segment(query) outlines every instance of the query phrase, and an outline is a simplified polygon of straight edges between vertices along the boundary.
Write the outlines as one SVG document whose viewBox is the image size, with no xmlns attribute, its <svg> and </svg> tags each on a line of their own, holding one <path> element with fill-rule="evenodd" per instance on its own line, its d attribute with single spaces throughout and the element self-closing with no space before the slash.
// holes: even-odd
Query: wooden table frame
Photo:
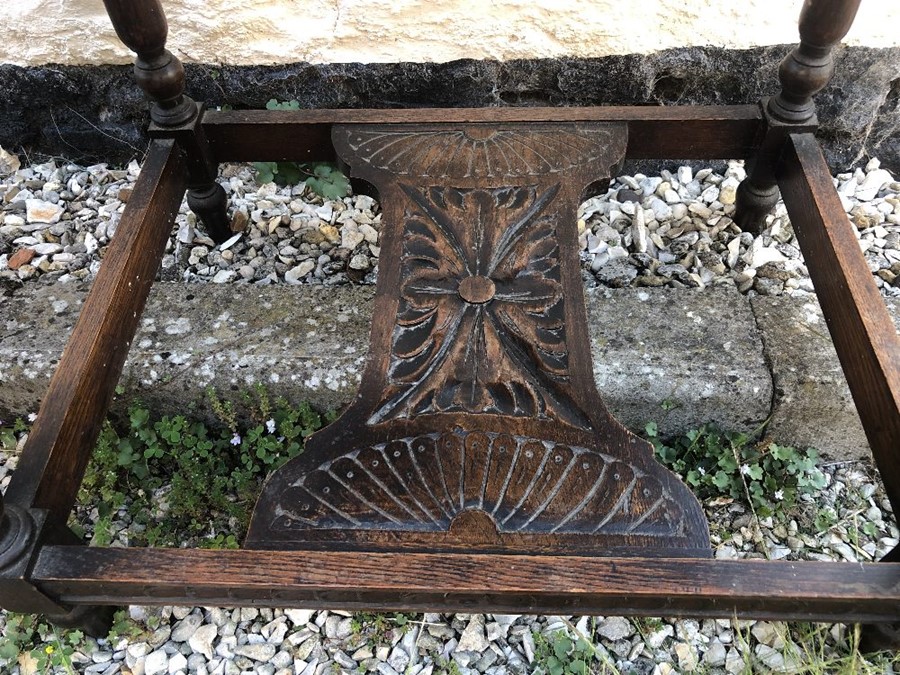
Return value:
<svg viewBox="0 0 900 675">
<path fill-rule="evenodd" d="M 540 554 L 349 550 L 207 550 L 86 547 L 65 527 L 184 193 L 215 239 L 229 237 L 223 194 L 214 181 L 217 164 L 235 161 L 333 161 L 332 132 L 337 125 L 446 125 L 532 123 L 617 123 L 627 128 L 627 159 L 745 158 L 754 161 L 752 173 L 739 189 L 739 222 L 747 229 L 758 229 L 781 191 L 895 515 L 900 512 L 900 341 L 832 184 L 830 172 L 813 134 L 816 124 L 811 98 L 830 78 L 830 49 L 850 28 L 858 0 L 807 1 L 801 19 L 801 43 L 781 68 L 782 92 L 759 105 L 739 106 L 267 111 L 207 111 L 184 96 L 180 64 L 165 49 L 165 22 L 158 1 L 104 0 L 121 38 L 138 53 L 138 81 L 153 100 L 153 140 L 137 183 L 50 386 L 4 500 L 0 500 L 0 605 L 12 611 L 44 613 L 57 622 L 102 631 L 104 616 L 97 606 L 121 604 L 285 605 L 371 609 L 667 615 L 849 621 L 882 624 L 869 630 L 870 646 L 900 646 L 896 625 L 900 620 L 900 553 L 895 549 L 880 563 L 840 563 Z"/>
</svg>

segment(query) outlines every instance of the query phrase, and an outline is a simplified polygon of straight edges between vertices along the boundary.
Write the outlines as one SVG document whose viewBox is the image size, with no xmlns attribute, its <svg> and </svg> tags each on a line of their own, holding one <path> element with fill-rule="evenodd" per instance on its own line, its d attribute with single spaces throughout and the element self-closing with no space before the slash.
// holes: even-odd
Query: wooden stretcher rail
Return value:
<svg viewBox="0 0 900 675">
<path fill-rule="evenodd" d="M 102 604 L 124 603 L 153 604 L 301 605 L 311 607 L 330 607 L 457 611 L 477 607 L 480 612 L 559 612 L 682 615 L 729 618 L 735 615 L 774 619 L 883 622 L 900 620 L 900 563 L 866 564 L 745 560 L 600 558 L 579 556 L 553 556 L 305 551 L 301 552 L 180 549 L 131 549 L 49 546 L 42 549 L 31 578 L 39 588 L 64 602 Z"/>
<path fill-rule="evenodd" d="M 73 505 L 85 470 L 111 400 L 148 295 L 162 258 L 173 221 L 185 192 L 185 167 L 183 155 L 172 140 L 157 140 L 152 143 L 133 193 L 129 200 L 101 267 L 51 381 L 42 405 L 6 494 L 7 501 L 23 506 L 47 509 L 51 520 L 64 524 Z"/>
<path fill-rule="evenodd" d="M 206 111 L 203 126 L 216 161 L 330 161 L 335 157 L 331 141 L 331 128 L 333 124 L 368 123 L 376 124 L 483 123 L 530 122 L 534 123 L 628 121 L 629 137 L 626 157 L 632 159 L 735 159 L 750 157 L 758 146 L 763 132 L 762 116 L 758 105 L 735 106 L 679 106 L 667 107 L 619 106 L 584 108 L 509 108 L 388 110 Z"/>
</svg>

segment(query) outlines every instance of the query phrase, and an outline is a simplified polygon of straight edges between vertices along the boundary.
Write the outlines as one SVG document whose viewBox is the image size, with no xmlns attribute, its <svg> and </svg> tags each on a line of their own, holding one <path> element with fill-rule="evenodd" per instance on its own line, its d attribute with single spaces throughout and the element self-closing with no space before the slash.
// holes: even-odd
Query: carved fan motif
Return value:
<svg viewBox="0 0 900 675">
<path fill-rule="evenodd" d="M 576 130 L 560 126 L 506 127 L 473 125 L 463 129 L 424 130 L 414 134 L 403 131 L 357 128 L 348 136 L 348 145 L 364 161 L 373 167 L 399 176 L 477 178 L 510 178 L 559 174 L 606 156 L 613 136 L 609 128 L 604 127 Z"/>
<path fill-rule="evenodd" d="M 402 185 L 410 203 L 406 211 L 399 312 L 394 331 L 386 395 L 370 419 L 370 423 L 427 413 L 450 412 L 485 413 L 560 419 L 579 427 L 588 423 L 562 384 L 569 380 L 558 242 L 556 236 L 558 214 L 552 204 L 560 186 L 487 189 L 423 188 Z"/>
<path fill-rule="evenodd" d="M 405 531 L 446 531 L 455 517 L 469 509 L 488 513 L 500 533 L 519 532 L 573 534 L 614 534 L 656 537 L 684 537 L 683 511 L 662 483 L 634 465 L 588 449 L 500 433 L 449 432 L 393 441 L 348 452 L 307 473 L 285 492 L 274 512 L 273 530 L 308 529 L 381 529 Z"/>
</svg>

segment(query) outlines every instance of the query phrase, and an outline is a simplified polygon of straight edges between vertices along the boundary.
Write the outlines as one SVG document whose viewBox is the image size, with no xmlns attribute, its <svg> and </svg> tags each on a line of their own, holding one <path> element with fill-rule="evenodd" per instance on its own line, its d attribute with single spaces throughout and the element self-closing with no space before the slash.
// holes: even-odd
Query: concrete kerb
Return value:
<svg viewBox="0 0 900 675">
<path fill-rule="evenodd" d="M 628 427 L 638 430 L 653 419 L 663 435 L 674 435 L 710 422 L 735 431 L 753 431 L 771 416 L 769 435 L 779 442 L 818 447 L 827 457 L 842 459 L 868 456 L 864 436 L 814 298 L 747 298 L 728 286 L 704 290 L 654 289 L 586 290 L 595 379 L 609 409 Z M 353 400 L 366 357 L 374 287 L 354 287 L 191 285 L 158 282 L 152 292 L 121 381 L 126 394 L 114 404 L 120 411 L 134 396 L 161 413 L 183 412 L 194 402 L 198 416 L 212 417 L 202 400 L 211 385 L 221 396 L 239 399 L 241 393 L 261 382 L 273 396 L 283 396 L 294 403 L 305 399 L 321 410 L 339 408 Z M 23 287 L 0 305 L 0 419 L 25 415 L 36 410 L 89 288 L 85 285 L 61 284 Z M 888 305 L 900 325 L 900 302 Z"/>
<path fill-rule="evenodd" d="M 816 298 L 760 297 L 749 300 L 764 342 L 765 354 L 772 373 L 775 392 L 772 418 L 767 428 L 769 436 L 777 440 L 785 439 L 796 445 L 816 447 L 833 460 L 855 459 L 870 456 L 863 429 L 820 308 Z M 900 302 L 889 298 L 886 303 L 895 325 L 900 330 Z"/>
</svg>

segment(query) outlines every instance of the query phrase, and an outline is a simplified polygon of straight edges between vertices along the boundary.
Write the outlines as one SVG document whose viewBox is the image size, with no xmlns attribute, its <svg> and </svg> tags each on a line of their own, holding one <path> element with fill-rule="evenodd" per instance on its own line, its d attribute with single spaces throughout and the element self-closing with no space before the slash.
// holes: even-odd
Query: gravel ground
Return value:
<svg viewBox="0 0 900 675">
<path fill-rule="evenodd" d="M 846 652 L 851 630 L 841 625 L 811 628 L 782 622 L 605 617 L 469 614 L 391 614 L 380 617 L 346 612 L 263 608 L 128 607 L 132 626 L 107 640 L 84 639 L 70 657 L 75 673 L 151 675 L 191 673 L 286 675 L 293 672 L 309 675 L 370 672 L 385 675 L 547 673 L 549 651 L 567 635 L 573 642 L 582 636 L 590 646 L 590 672 L 660 674 L 681 672 L 720 673 L 788 672 L 855 673 L 868 664 L 839 661 Z M 871 561 L 897 546 L 900 535 L 883 492 L 870 467 L 858 462 L 824 466 L 828 485 L 814 497 L 806 496 L 792 513 L 759 520 L 741 504 L 720 497 L 705 504 L 716 558 Z M 0 660 L 0 672 L 21 675 L 34 672 L 27 658 L 18 662 Z M 880 657 L 867 672 L 892 673 L 900 669 L 900 661 Z M 6 486 L 16 458 L 0 455 L 0 485 Z M 123 521 L 114 526 L 116 538 L 112 545 L 129 545 L 129 525 Z M 6 634 L 6 614 L 0 614 L 0 634 Z M 51 637 L 45 644 L 58 648 Z M 60 666 L 52 672 L 68 672 Z"/>
<path fill-rule="evenodd" d="M 783 204 L 779 203 L 760 237 L 742 232 L 733 221 L 735 190 L 744 173 L 741 162 L 731 162 L 723 175 L 706 168 L 695 172 L 686 166 L 655 176 L 619 176 L 605 194 L 581 204 L 578 225 L 585 282 L 592 286 L 697 287 L 734 283 L 741 292 L 769 295 L 811 293 L 812 287 Z M 224 166 L 221 177 L 233 210 L 234 237 L 218 247 L 195 227 L 196 220 L 183 203 L 162 264 L 161 279 L 192 282 L 317 284 L 374 283 L 379 257 L 380 214 L 377 202 L 365 195 L 325 202 L 302 185 L 281 188 L 272 183 L 259 186 L 250 166 Z M 19 159 L 0 154 L 0 197 L 0 284 L 11 286 L 30 281 L 53 283 L 93 277 L 118 223 L 140 168 L 135 162 L 123 170 L 50 162 L 10 171 Z M 839 174 L 834 181 L 877 285 L 885 295 L 900 296 L 900 184 L 873 158 L 863 170 Z"/>
<path fill-rule="evenodd" d="M 772 622 L 462 614 L 389 615 L 379 618 L 334 611 L 165 607 L 130 607 L 133 624 L 126 635 L 106 640 L 83 639 L 72 656 L 73 672 L 144 675 L 188 673 L 262 674 L 361 672 L 391 674 L 548 672 L 548 656 L 564 636 L 588 638 L 592 672 L 672 673 L 677 672 L 734 673 L 796 670 L 810 660 L 802 629 Z M 731 162 L 724 174 L 685 167 L 655 176 L 620 176 L 605 195 L 584 202 L 578 214 L 586 285 L 699 287 L 734 283 L 743 293 L 804 294 L 813 290 L 781 202 L 760 237 L 741 232 L 732 220 L 735 188 L 744 174 L 741 163 Z M 234 227 L 248 227 L 218 248 L 195 228 L 195 217 L 182 206 L 160 273 L 163 279 L 233 284 L 372 283 L 377 273 L 380 220 L 378 203 L 362 195 L 325 203 L 303 187 L 258 186 L 249 166 L 226 166 L 221 178 L 234 208 Z M 140 170 L 135 162 L 122 170 L 57 162 L 21 167 L 18 159 L 0 150 L 0 290 L 26 283 L 60 283 L 94 276 Z M 790 514 L 759 520 L 740 504 L 720 499 L 706 504 L 716 556 L 860 561 L 877 559 L 898 544 L 899 533 L 872 468 L 862 462 L 824 466 L 829 485 Z M 877 284 L 885 295 L 900 296 L 900 185 L 872 159 L 864 170 L 839 174 L 834 180 Z M 818 648 L 835 658 L 846 650 L 847 628 L 836 626 L 820 629 Z M 0 671 L 14 675 L 34 672 L 35 663 L 24 657 L 0 662 Z M 0 486 L 5 487 L 17 458 L 0 453 Z M 127 545 L 130 525 L 120 522 L 116 542 Z M 1 613 L 0 633 L 10 638 L 6 613 Z M 852 672 L 839 665 L 814 672 Z M 894 672 L 886 661 L 879 661 L 878 672 Z"/>
</svg>

